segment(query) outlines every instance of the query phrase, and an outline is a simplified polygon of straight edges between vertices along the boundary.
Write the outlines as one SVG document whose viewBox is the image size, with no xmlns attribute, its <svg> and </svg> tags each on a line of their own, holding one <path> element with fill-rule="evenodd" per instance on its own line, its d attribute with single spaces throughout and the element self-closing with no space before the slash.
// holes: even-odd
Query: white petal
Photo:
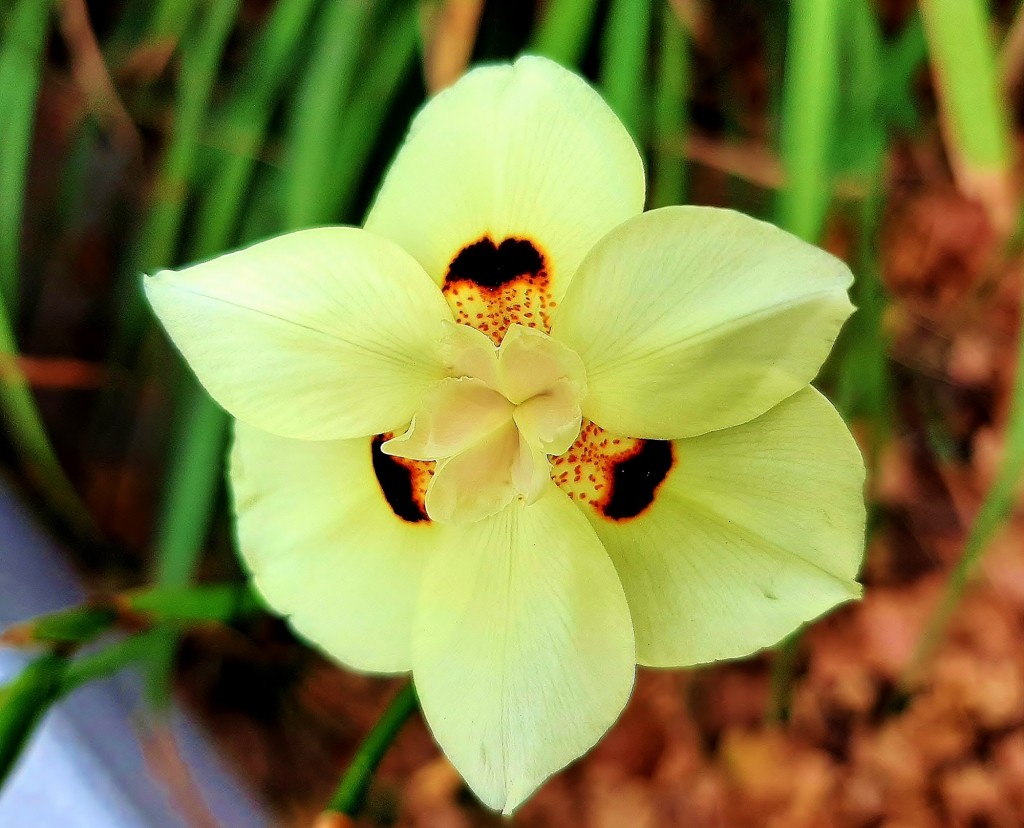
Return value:
<svg viewBox="0 0 1024 828">
<path fill-rule="evenodd" d="M 498 352 L 490 337 L 476 329 L 463 324 L 451 323 L 445 325 L 445 333 L 442 344 L 442 352 L 449 374 L 454 377 L 475 377 L 480 379 L 491 388 L 497 388 Z"/>
<path fill-rule="evenodd" d="M 567 380 L 574 386 L 576 393 L 582 395 L 586 388 L 585 370 L 579 356 L 570 349 L 538 330 L 515 324 L 509 328 L 502 341 L 498 354 L 498 388 L 512 402 L 518 404 L 552 388 L 561 380 Z"/>
<path fill-rule="evenodd" d="M 374 672 L 397 672 L 411 669 L 411 629 L 423 564 L 438 542 L 437 526 L 425 521 L 410 523 L 396 516 L 386 500 L 373 469 L 370 439 L 322 442 L 283 439 L 237 422 L 231 460 L 231 478 L 240 552 L 257 588 L 272 608 L 289 618 L 290 624 L 300 634 L 334 658 L 354 668 Z"/>
<path fill-rule="evenodd" d="M 414 120 L 406 140 L 387 175 L 366 222 L 366 228 L 391 238 L 411 253 L 440 284 L 458 252 L 486 236 L 497 244 L 507 238 L 525 238 L 545 256 L 554 299 L 558 300 L 585 253 L 606 232 L 643 208 L 645 184 L 641 159 L 627 131 L 596 92 L 579 77 L 546 59 L 524 56 L 511 65 L 486 66 L 474 70 L 430 101 Z"/>
<path fill-rule="evenodd" d="M 544 496 L 530 507 L 517 503 L 487 521 L 445 529 L 450 539 L 443 552 L 432 558 L 425 573 L 414 636 L 414 678 L 427 722 L 442 749 L 483 803 L 510 813 L 547 777 L 588 750 L 612 724 L 628 699 L 634 677 L 634 654 L 629 612 L 614 570 L 584 517 L 551 485 Z"/>
<path fill-rule="evenodd" d="M 519 452 L 520 437 L 510 416 L 505 426 L 494 431 L 462 452 L 439 462 L 426 495 L 426 509 L 432 519 L 444 522 L 472 522 L 493 515 L 505 507 L 517 494 L 513 473 L 513 467 Z"/>
<path fill-rule="evenodd" d="M 565 379 L 556 382 L 550 390 L 529 400 L 515 409 L 514 416 L 515 421 L 525 438 L 546 454 L 559 455 L 568 450 L 579 433 L 582 419 L 577 385 Z"/>
<path fill-rule="evenodd" d="M 522 495 L 526 504 L 530 505 L 536 502 L 551 485 L 551 465 L 547 454 L 538 441 L 528 440 L 520 430 L 518 454 L 512 468 L 512 482 L 516 492 Z M 521 427 L 517 421 L 517 426 Z"/>
<path fill-rule="evenodd" d="M 576 351 L 586 367 L 589 395 L 583 405 L 584 415 L 609 431 L 634 437 L 671 439 L 696 435 L 750 421 L 813 380 L 852 308 L 846 293 L 853 276 L 839 259 L 773 226 L 732 211 L 693 207 L 666 207 L 633 218 L 611 232 L 589 253 L 552 323 L 552 335 Z"/>
<path fill-rule="evenodd" d="M 656 666 L 681 666 L 743 656 L 773 644 L 802 624 L 861 593 L 855 579 L 864 551 L 863 464 L 858 450 L 842 419 L 819 393 L 809 387 L 748 424 L 673 443 L 674 464 L 648 508 L 632 519 L 610 520 L 589 504 L 581 504 L 615 564 L 628 598 L 636 635 L 638 663 Z"/>
<path fill-rule="evenodd" d="M 382 448 L 386 454 L 424 460 L 439 460 L 464 451 L 513 421 L 512 405 L 499 393 L 480 380 L 468 377 L 446 379 L 428 388 L 421 398 L 421 403 L 408 432 L 385 443 Z"/>
<path fill-rule="evenodd" d="M 163 271 L 144 281 L 147 296 L 162 324 L 208 391 L 228 411 L 242 421 L 282 436 L 313 440 L 364 437 L 406 426 L 423 389 L 446 374 L 440 349 L 444 321 L 453 318 L 442 296 L 416 262 L 391 241 L 355 228 L 336 227 L 307 230 L 285 235 L 180 271 Z"/>
</svg>

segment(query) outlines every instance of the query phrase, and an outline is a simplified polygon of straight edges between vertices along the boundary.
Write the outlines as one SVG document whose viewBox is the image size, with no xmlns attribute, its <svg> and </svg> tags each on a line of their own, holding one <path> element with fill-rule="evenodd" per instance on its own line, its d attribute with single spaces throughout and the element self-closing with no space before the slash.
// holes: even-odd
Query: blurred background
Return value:
<svg viewBox="0 0 1024 828">
<path fill-rule="evenodd" d="M 185 825 L 250 825 L 256 817 L 216 808 L 201 783 L 208 773 L 167 725 L 172 698 L 198 722 L 239 784 L 282 827 L 313 824 L 357 746 L 396 690 L 395 682 L 346 673 L 295 641 L 248 593 L 233 551 L 222 469 L 227 420 L 195 384 L 157 329 L 142 300 L 139 273 L 200 259 L 279 232 L 322 223 L 358 223 L 416 108 L 474 62 L 542 53 L 588 76 L 627 125 L 646 158 L 650 206 L 684 202 L 729 206 L 773 222 L 846 258 L 856 274 L 854 315 L 818 381 L 855 429 L 868 463 L 870 518 L 865 597 L 755 659 L 687 671 L 642 671 L 624 717 L 591 754 L 552 780 L 511 820 L 517 826 L 1024 826 L 1024 518 L 1017 498 L 1024 461 L 1024 384 L 1017 367 L 1024 271 L 1019 165 L 1024 114 L 1024 3 L 1013 0 L 542 0 L 0 0 L 0 480 L 4 503 L 17 503 L 0 537 L 0 619 L 8 623 L 94 595 L 94 604 L 9 629 L 2 641 L 30 667 L 0 692 L 0 778 L 7 777 L 40 723 L 128 666 L 141 678 L 123 728 L 163 734 L 150 770 Z M 479 807 L 414 717 L 401 733 L 370 790 L 357 824 L 454 827 L 506 824 Z M 50 542 L 76 576 L 38 605 L 20 600 L 33 581 L 22 564 Z M 94 738 L 123 738 L 110 727 Z"/>
</svg>

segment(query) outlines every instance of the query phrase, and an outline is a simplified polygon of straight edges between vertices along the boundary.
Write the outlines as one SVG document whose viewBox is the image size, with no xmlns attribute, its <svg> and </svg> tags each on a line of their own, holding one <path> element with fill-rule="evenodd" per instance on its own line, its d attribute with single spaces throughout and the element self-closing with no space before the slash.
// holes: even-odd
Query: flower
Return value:
<svg viewBox="0 0 1024 828">
<path fill-rule="evenodd" d="M 616 719 L 631 693 L 636 664 L 658 667 L 691 665 L 752 654 L 861 591 L 855 579 L 863 551 L 863 466 L 855 442 L 831 405 L 810 384 L 852 308 L 846 294 L 853 277 L 839 260 L 770 225 L 727 210 L 679 206 L 642 212 L 646 186 L 640 156 L 623 126 L 587 83 L 548 60 L 525 56 L 513 64 L 476 68 L 422 108 L 384 181 L 363 228 L 331 227 L 300 231 L 145 281 L 146 295 L 170 336 L 213 397 L 237 419 L 230 469 L 240 549 L 257 588 L 300 634 L 346 665 L 369 672 L 412 672 L 423 711 L 437 742 L 485 804 L 509 812 L 551 774 L 589 749 Z"/>
</svg>

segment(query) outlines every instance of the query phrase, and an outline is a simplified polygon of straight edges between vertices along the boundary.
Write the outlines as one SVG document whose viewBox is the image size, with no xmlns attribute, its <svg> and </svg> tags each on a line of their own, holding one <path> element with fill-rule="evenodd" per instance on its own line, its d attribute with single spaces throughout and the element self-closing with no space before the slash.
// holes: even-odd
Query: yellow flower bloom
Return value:
<svg viewBox="0 0 1024 828">
<path fill-rule="evenodd" d="M 624 128 L 588 84 L 546 59 L 524 58 L 511 65 L 478 68 L 427 104 L 416 118 L 362 229 L 335 226 L 292 233 L 178 272 L 164 271 L 145 281 L 151 305 L 203 384 L 237 420 L 231 468 L 240 550 L 259 590 L 299 633 L 345 665 L 372 672 L 412 671 L 424 714 L 440 746 L 486 805 L 510 812 L 548 776 L 589 749 L 616 719 L 630 695 L 636 663 L 665 668 L 745 656 L 860 592 L 855 580 L 863 547 L 863 465 L 853 440 L 832 406 L 809 386 L 851 309 L 846 293 L 852 277 L 841 261 L 767 224 L 727 210 L 675 206 L 642 213 L 645 185 L 641 158 Z"/>
</svg>

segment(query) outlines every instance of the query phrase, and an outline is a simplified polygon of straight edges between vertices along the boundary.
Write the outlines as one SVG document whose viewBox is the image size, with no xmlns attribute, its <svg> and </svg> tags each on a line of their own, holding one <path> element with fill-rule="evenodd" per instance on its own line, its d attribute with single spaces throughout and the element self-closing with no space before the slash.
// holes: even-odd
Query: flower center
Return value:
<svg viewBox="0 0 1024 828">
<path fill-rule="evenodd" d="M 537 498 L 550 478 L 549 456 L 565 453 L 579 434 L 582 419 L 580 403 L 586 390 L 584 366 L 575 352 L 538 330 L 513 323 L 497 348 L 486 334 L 464 325 L 452 324 L 446 328 L 444 346 L 449 376 L 428 388 L 407 432 L 382 444 L 382 453 L 414 460 L 436 461 L 435 471 L 425 494 L 425 508 L 431 520 L 471 522 L 498 512 L 518 496 L 530 502 Z"/>
</svg>

